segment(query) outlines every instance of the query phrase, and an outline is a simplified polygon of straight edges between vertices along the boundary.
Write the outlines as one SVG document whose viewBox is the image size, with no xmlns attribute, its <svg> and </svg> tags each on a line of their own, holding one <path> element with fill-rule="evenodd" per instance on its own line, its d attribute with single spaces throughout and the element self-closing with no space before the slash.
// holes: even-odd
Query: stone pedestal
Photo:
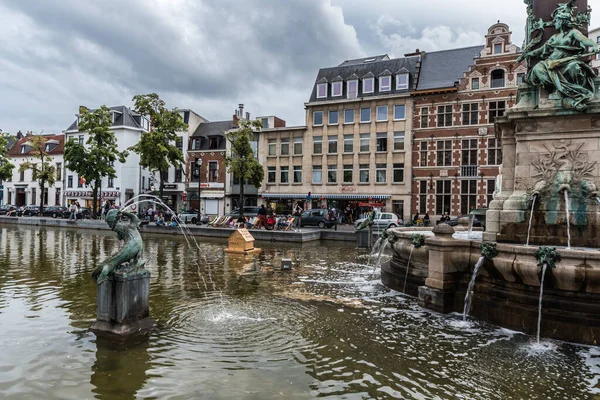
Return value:
<svg viewBox="0 0 600 400">
<path fill-rule="evenodd" d="M 586 113 L 561 108 L 544 92 L 539 93 L 539 105 L 535 108 L 530 98 L 535 97 L 530 91 L 519 89 L 524 95 L 521 102 L 503 118 L 497 119 L 497 130 L 502 139 L 503 157 L 501 191 L 491 203 L 486 216 L 487 225 L 483 240 L 522 244 L 526 243 L 533 195 L 539 192 L 533 214 L 530 241 L 533 245 L 567 245 L 567 217 L 571 226 L 571 246 L 600 248 L 600 236 L 597 231 L 597 226 L 600 221 L 600 210 L 595 193 L 600 182 L 600 102 L 596 100 L 590 103 Z M 564 193 L 565 189 L 569 195 L 568 214 Z"/>
<path fill-rule="evenodd" d="M 116 271 L 108 279 L 98 286 L 97 303 L 97 320 L 91 328 L 94 332 L 112 334 L 122 336 L 128 336 L 147 332 L 154 326 L 154 322 L 149 316 L 149 297 L 150 271 L 142 269 L 134 272 Z"/>
</svg>

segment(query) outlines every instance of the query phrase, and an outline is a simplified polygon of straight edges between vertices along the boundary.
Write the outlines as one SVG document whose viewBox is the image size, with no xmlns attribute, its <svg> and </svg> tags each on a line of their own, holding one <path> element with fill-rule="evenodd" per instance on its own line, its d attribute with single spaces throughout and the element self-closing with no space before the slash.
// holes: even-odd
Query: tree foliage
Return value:
<svg viewBox="0 0 600 400">
<path fill-rule="evenodd" d="M 178 137 L 176 132 L 187 131 L 187 125 L 183 121 L 178 109 L 168 110 L 165 106 L 165 102 L 155 93 L 143 95 L 137 95 L 133 98 L 135 110 L 143 115 L 149 116 L 151 128 L 149 132 L 144 132 L 139 142 L 129 149 L 140 155 L 140 165 L 148 169 L 154 173 L 159 173 L 160 185 L 160 196 L 162 199 L 164 188 L 164 177 L 171 166 L 179 167 L 186 162 L 182 152 L 176 145 Z"/>
<path fill-rule="evenodd" d="M 8 148 L 7 150 L 8 142 L 7 135 L 3 134 L 0 134 L 0 181 L 8 180 L 12 177 L 12 173 L 14 166 L 10 161 L 8 154 Z"/>
<path fill-rule="evenodd" d="M 40 135 L 34 135 L 29 137 L 29 140 L 23 144 L 32 148 L 28 153 L 35 159 L 31 160 L 28 159 L 19 166 L 19 172 L 23 172 L 27 170 L 32 170 L 33 179 L 38 182 L 40 190 L 40 215 L 43 211 L 44 205 L 44 196 L 46 188 L 51 187 L 55 184 L 56 178 L 56 168 L 51 157 L 48 154 L 46 146 L 47 138 Z"/>
<path fill-rule="evenodd" d="M 253 121 L 241 120 L 237 129 L 226 134 L 227 139 L 232 147 L 230 153 L 226 156 L 225 163 L 227 167 L 227 172 L 232 174 L 240 180 L 240 196 L 239 200 L 240 208 L 240 215 L 243 216 L 244 194 L 244 183 L 247 182 L 259 188 L 264 180 L 264 169 L 257 159 L 251 146 L 251 142 L 255 139 L 254 130 L 262 127 L 261 121 L 257 120 Z"/>
<path fill-rule="evenodd" d="M 116 172 L 113 165 L 116 160 L 124 164 L 128 151 L 119 152 L 116 138 L 111 129 L 112 121 L 109 108 L 104 105 L 93 112 L 84 107 L 80 108 L 80 121 L 78 127 L 79 132 L 88 132 L 88 137 L 85 145 L 75 140 L 69 140 L 65 146 L 65 160 L 69 169 L 74 171 L 92 185 L 93 208 L 92 212 L 95 218 L 98 207 L 98 195 L 101 188 L 102 177 L 116 178 Z"/>
</svg>

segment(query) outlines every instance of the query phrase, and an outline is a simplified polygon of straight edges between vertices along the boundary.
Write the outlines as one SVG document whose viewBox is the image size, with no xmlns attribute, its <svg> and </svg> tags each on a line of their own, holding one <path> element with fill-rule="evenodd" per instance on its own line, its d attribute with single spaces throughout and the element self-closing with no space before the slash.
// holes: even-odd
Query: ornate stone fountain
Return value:
<svg viewBox="0 0 600 400">
<path fill-rule="evenodd" d="M 599 81 L 589 64 L 590 57 L 599 52 L 598 45 L 585 37 L 590 15 L 586 1 L 526 0 L 528 8 L 527 38 L 521 57 L 527 61 L 528 75 L 519 89 L 517 105 L 496 121 L 496 132 L 502 138 L 503 156 L 501 186 L 490 205 L 486 218 L 485 242 L 496 243 L 497 257 L 484 259 L 472 292 L 473 300 L 470 316 L 509 328 L 535 334 L 539 327 L 542 336 L 576 342 L 596 344 L 600 337 L 600 212 L 597 189 L 600 178 L 600 101 L 598 94 Z M 444 313 L 463 311 L 465 295 L 473 267 L 481 255 L 481 242 L 453 239 L 453 228 L 438 224 L 415 254 L 409 270 L 406 262 L 412 248 L 412 233 L 397 229 L 392 260 L 382 267 L 382 282 L 400 292 L 406 280 L 409 294 L 417 295 L 422 306 Z M 557 247 L 558 262 L 547 270 L 543 281 L 538 249 L 540 245 Z M 527 241 L 534 246 L 524 246 Z"/>
</svg>

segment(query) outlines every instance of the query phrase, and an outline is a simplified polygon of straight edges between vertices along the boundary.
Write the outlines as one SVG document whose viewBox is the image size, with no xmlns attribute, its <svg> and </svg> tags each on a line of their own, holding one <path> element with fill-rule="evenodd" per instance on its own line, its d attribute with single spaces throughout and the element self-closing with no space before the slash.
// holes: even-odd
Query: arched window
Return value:
<svg viewBox="0 0 600 400">
<path fill-rule="evenodd" d="M 500 69 L 497 69 L 491 72 L 491 88 L 500 88 L 505 86 L 505 75 L 504 71 Z"/>
</svg>

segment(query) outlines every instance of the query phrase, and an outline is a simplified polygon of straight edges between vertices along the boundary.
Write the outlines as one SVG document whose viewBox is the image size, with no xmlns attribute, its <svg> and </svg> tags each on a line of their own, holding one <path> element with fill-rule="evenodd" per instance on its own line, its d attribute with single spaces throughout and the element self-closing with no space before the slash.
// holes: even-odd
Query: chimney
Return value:
<svg viewBox="0 0 600 400">
<path fill-rule="evenodd" d="M 250 120 L 250 113 L 248 112 L 246 112 L 246 120 Z"/>
<path fill-rule="evenodd" d="M 79 114 L 83 114 L 86 109 L 87 111 L 87 107 L 86 107 L 82 105 L 80 105 L 79 108 Z"/>
<path fill-rule="evenodd" d="M 244 104 L 239 104 L 239 112 L 238 116 L 240 119 L 243 118 L 244 114 L 243 109 L 244 111 Z"/>
<path fill-rule="evenodd" d="M 233 114 L 233 119 L 232 119 L 234 126 L 238 126 L 239 118 L 237 114 L 238 112 L 236 109 L 234 116 Z"/>
</svg>

